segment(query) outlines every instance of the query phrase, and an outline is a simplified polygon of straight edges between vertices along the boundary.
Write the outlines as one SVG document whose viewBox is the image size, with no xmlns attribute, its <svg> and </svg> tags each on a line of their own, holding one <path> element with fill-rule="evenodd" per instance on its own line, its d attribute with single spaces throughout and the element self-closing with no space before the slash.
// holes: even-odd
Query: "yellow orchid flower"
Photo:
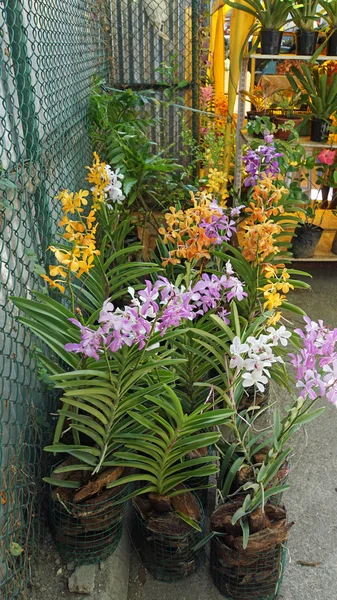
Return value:
<svg viewBox="0 0 337 600">
<path fill-rule="evenodd" d="M 60 276 L 64 278 L 68 277 L 67 276 L 67 272 L 60 266 L 50 265 L 49 268 L 50 275 L 53 277 Z"/>
<path fill-rule="evenodd" d="M 62 293 L 64 293 L 65 289 L 64 285 L 61 284 L 47 276 L 48 275 L 41 274 L 40 276 L 49 284 L 51 288 L 57 288 Z"/>
</svg>

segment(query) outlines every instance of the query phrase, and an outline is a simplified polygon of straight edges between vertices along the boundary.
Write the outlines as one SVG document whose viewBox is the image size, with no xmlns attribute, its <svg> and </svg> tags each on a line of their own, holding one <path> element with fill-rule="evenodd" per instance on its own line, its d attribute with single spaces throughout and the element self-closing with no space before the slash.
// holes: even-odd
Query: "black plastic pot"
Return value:
<svg viewBox="0 0 337 600">
<path fill-rule="evenodd" d="M 333 254 L 337 255 L 337 232 L 334 237 L 331 250 Z"/>
<path fill-rule="evenodd" d="M 327 43 L 327 52 L 328 56 L 337 56 L 337 29 L 333 30 L 333 31 L 330 36 Z"/>
<path fill-rule="evenodd" d="M 318 31 L 309 31 L 299 30 L 296 32 L 297 54 L 300 55 L 304 55 L 309 56 L 313 55 L 316 49 L 317 40 L 318 36 Z"/>
<path fill-rule="evenodd" d="M 283 32 L 276 30 L 264 30 L 262 29 L 260 33 L 261 41 L 261 54 L 276 55 L 280 53 L 281 44 L 282 36 Z"/>
<path fill-rule="evenodd" d="M 311 121 L 311 129 L 310 140 L 316 142 L 324 142 L 328 139 L 330 123 L 328 121 L 315 117 L 313 117 Z"/>
<path fill-rule="evenodd" d="M 318 243 L 322 235 L 323 231 L 321 227 L 313 225 L 308 225 L 304 224 L 299 226 L 295 230 L 295 234 L 292 240 L 292 252 L 294 258 L 310 258 L 314 256 L 314 253 Z"/>
</svg>

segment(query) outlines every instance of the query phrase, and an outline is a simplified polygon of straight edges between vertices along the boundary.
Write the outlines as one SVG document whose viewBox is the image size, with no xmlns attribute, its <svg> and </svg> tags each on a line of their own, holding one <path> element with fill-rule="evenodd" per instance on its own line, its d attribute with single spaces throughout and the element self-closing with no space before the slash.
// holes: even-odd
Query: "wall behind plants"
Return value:
<svg viewBox="0 0 337 600">
<path fill-rule="evenodd" d="M 110 33 L 107 37 L 111 14 L 101 0 L 4 0 L 0 9 L 0 246 L 0 479 L 0 597 L 5 600 L 25 599 L 34 553 L 38 546 L 43 526 L 41 493 L 41 479 L 46 467 L 42 449 L 50 433 L 50 414 L 57 401 L 47 393 L 38 376 L 34 354 L 37 342 L 17 320 L 18 313 L 9 299 L 10 295 L 27 296 L 40 285 L 39 271 L 47 264 L 47 249 L 58 220 L 57 202 L 53 198 L 61 188 L 75 189 L 83 184 L 85 165 L 92 161 L 87 129 L 87 111 L 92 75 L 108 76 Z"/>
</svg>

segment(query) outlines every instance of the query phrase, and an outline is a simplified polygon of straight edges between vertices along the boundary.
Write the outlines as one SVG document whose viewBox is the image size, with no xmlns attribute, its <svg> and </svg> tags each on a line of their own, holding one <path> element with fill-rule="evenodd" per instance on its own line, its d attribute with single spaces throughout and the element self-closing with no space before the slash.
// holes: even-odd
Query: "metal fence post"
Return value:
<svg viewBox="0 0 337 600">
<path fill-rule="evenodd" d="M 22 6 L 20 0 L 7 0 L 7 4 L 5 10 L 5 14 L 7 21 L 12 59 L 16 82 L 19 105 L 26 150 L 26 158 L 34 160 L 37 158 L 39 151 L 39 138 L 32 86 L 29 63 L 27 52 L 27 42 L 23 23 L 22 12 Z"/>
<path fill-rule="evenodd" d="M 192 58 L 191 56 L 192 64 L 192 108 L 197 109 L 199 108 L 199 89 L 200 67 L 199 63 L 200 59 L 199 38 L 199 23 L 200 15 L 199 0 L 192 0 Z M 192 135 L 197 142 L 199 138 L 199 116 L 197 112 L 192 112 Z"/>
</svg>

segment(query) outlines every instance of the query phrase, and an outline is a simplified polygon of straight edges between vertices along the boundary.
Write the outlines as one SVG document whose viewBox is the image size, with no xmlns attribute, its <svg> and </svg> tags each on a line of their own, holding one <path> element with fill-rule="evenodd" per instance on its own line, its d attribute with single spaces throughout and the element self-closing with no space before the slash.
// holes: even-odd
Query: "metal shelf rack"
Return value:
<svg viewBox="0 0 337 600">
<path fill-rule="evenodd" d="M 249 139 L 243 130 L 245 117 L 245 103 L 243 99 L 242 92 L 246 90 L 246 80 L 249 60 L 254 61 L 252 71 L 255 71 L 254 64 L 256 59 L 281 60 L 300 60 L 311 61 L 313 56 L 290 54 L 269 55 L 267 54 L 254 53 L 244 55 L 242 62 L 239 80 L 238 91 L 238 110 L 236 130 L 236 155 L 234 177 L 234 186 L 237 191 L 241 188 L 242 178 L 242 145 Z M 337 261 L 337 256 L 332 253 L 323 243 L 322 248 L 318 248 L 317 254 L 313 258 L 303 259 L 293 259 L 302 262 L 308 261 L 310 262 L 319 261 L 330 262 Z M 309 137 L 300 137 L 300 141 L 309 151 L 318 148 L 337 148 L 337 144 L 329 144 L 310 141 Z M 336 56 L 319 55 L 316 59 L 318 61 L 337 60 Z M 327 229 L 326 232 L 331 234 L 331 231 L 337 231 L 337 225 L 335 229 Z M 324 238 L 324 232 L 322 238 Z"/>
</svg>

